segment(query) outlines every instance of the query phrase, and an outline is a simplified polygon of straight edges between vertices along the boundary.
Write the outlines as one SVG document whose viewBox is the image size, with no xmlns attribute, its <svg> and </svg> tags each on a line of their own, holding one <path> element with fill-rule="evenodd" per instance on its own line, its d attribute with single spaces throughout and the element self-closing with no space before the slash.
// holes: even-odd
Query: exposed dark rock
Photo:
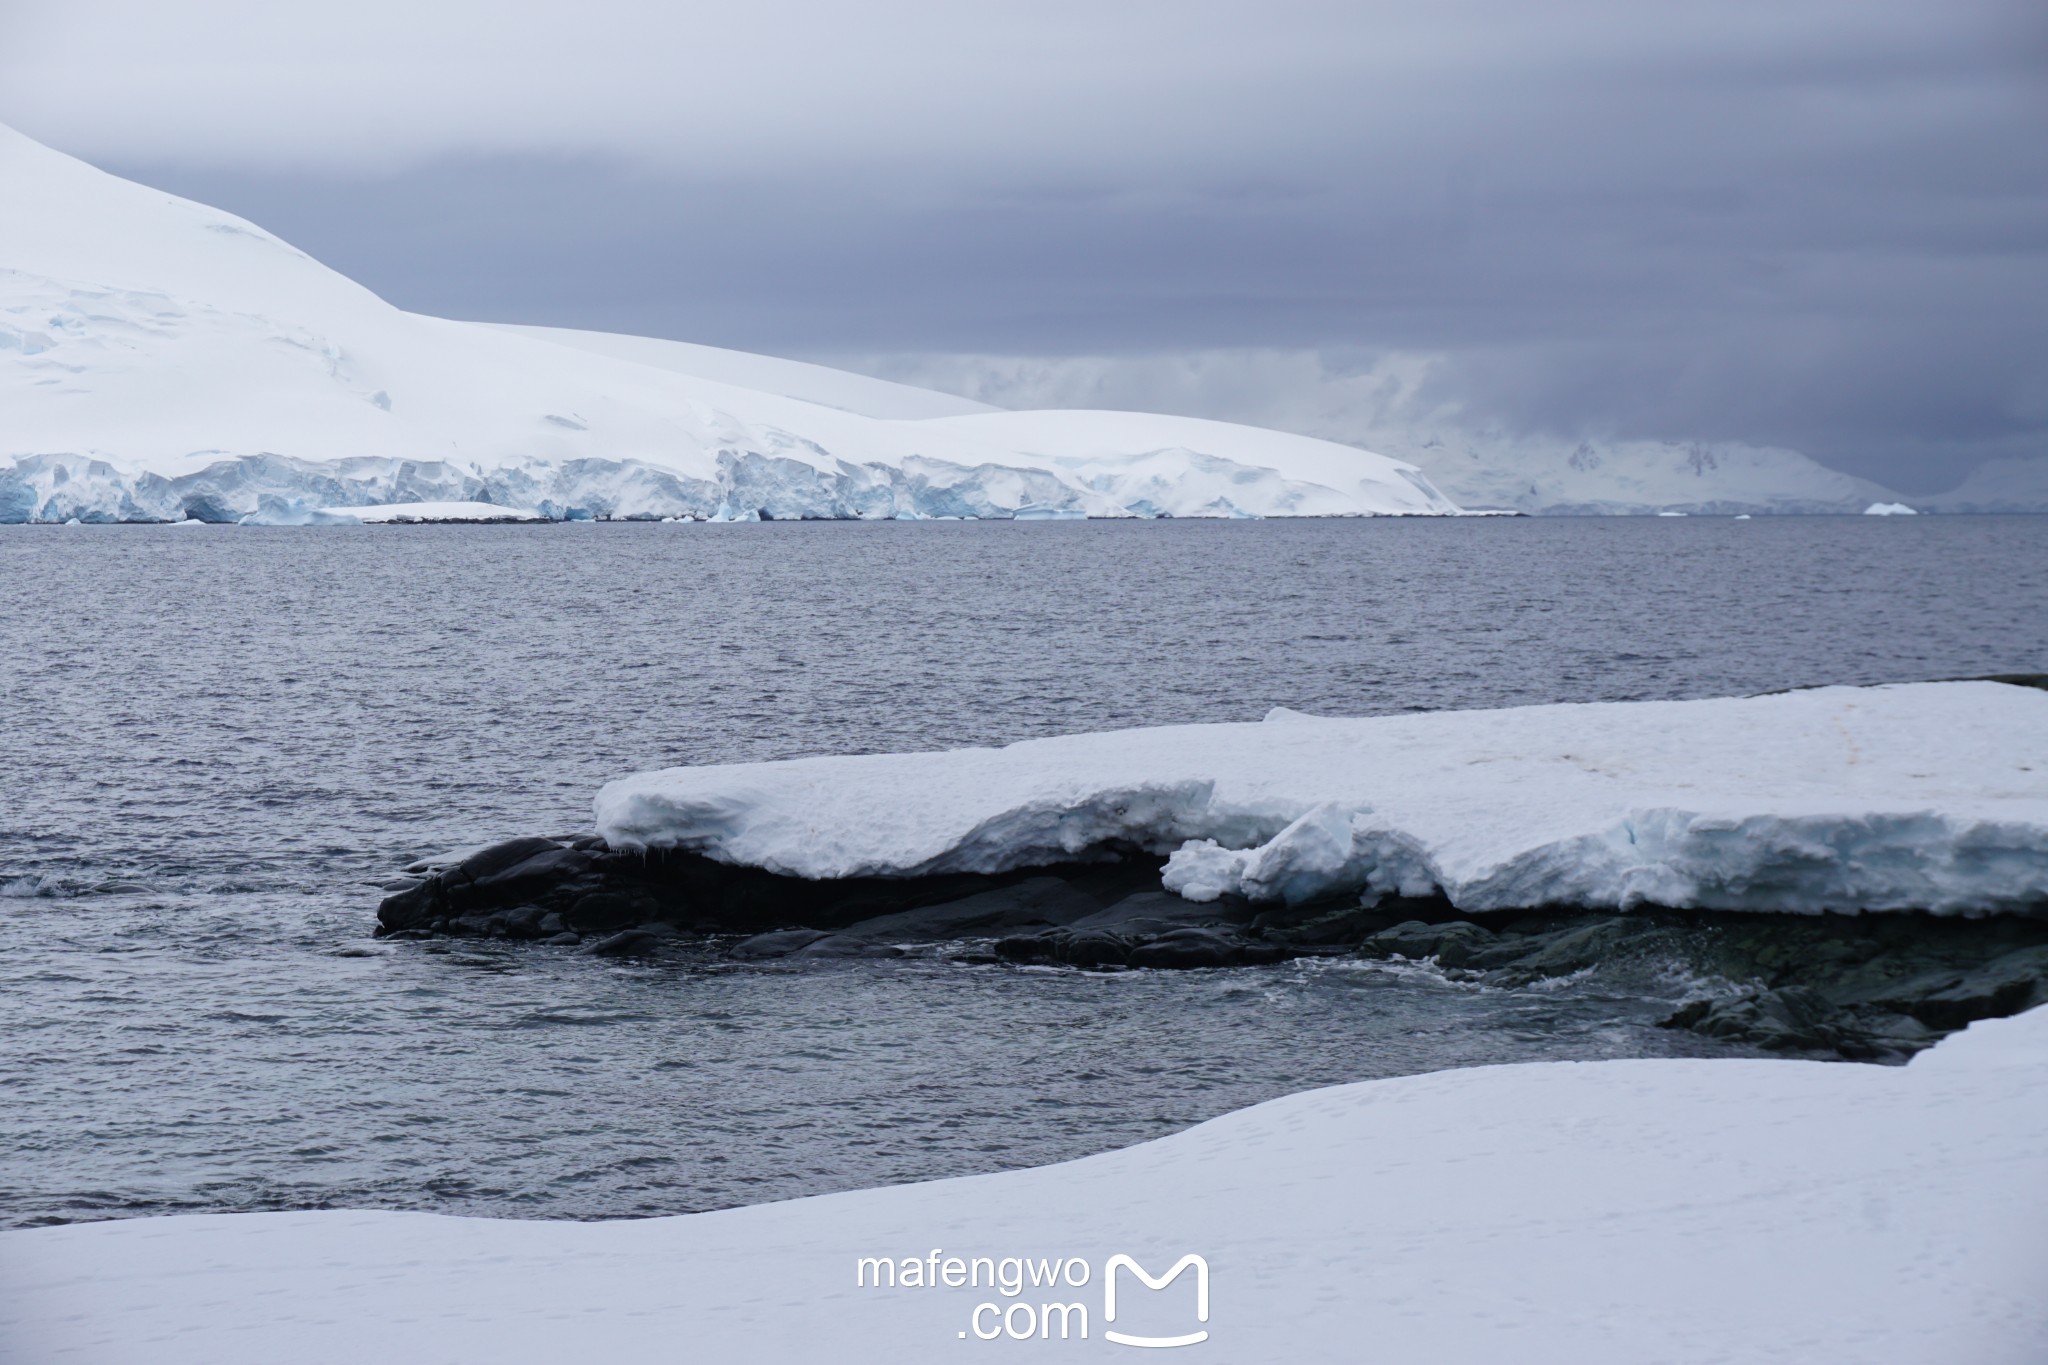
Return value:
<svg viewBox="0 0 2048 1365">
<path fill-rule="evenodd" d="M 820 958 L 890 958 L 903 956 L 903 949 L 887 944 L 877 942 L 848 933 L 822 936 L 796 950 L 788 956 L 801 959 Z"/>
<path fill-rule="evenodd" d="M 451 917 L 447 922 L 447 932 L 480 936 L 529 938 L 539 936 L 544 913 L 536 906 L 521 906 L 513 908 Z"/>
<path fill-rule="evenodd" d="M 1844 1039 L 1832 1021 L 1833 1012 L 1825 999 L 1811 991 L 1795 987 L 1758 993 L 1712 1004 L 1687 1027 L 1703 1035 L 1781 1051 L 1837 1051 Z"/>
<path fill-rule="evenodd" d="M 1136 890 L 1157 887 L 1158 859 L 1099 863 L 992 875 L 954 874 L 902 879 L 876 878 L 812 881 L 717 863 L 696 854 L 668 851 L 611 850 L 595 840 L 577 839 L 573 848 L 555 840 L 525 839 L 492 846 L 438 871 L 423 861 L 420 884 L 387 896 L 378 911 L 382 932 L 428 927 L 435 921 L 529 903 L 564 915 L 569 929 L 596 931 L 652 922 L 670 923 L 700 933 L 755 933 L 798 924 L 831 930 L 879 919 L 871 933 L 906 940 L 952 937 L 1033 923 L 1054 923 L 1104 907 Z M 950 906 L 949 911 L 920 917 L 919 912 Z"/>
<path fill-rule="evenodd" d="M 380 934 L 424 929 L 436 918 L 445 918 L 446 901 L 438 878 L 430 877 L 407 889 L 388 896 L 380 903 L 378 914 Z"/>
<path fill-rule="evenodd" d="M 1617 986 L 1658 996 L 1675 976 L 1700 980 L 1706 995 L 1675 1009 L 1665 1022 L 1717 1038 L 1773 1050 L 1856 1057 L 1901 1057 L 1970 1022 L 2048 1002 L 2048 919 L 2008 916 L 1968 919 L 1897 913 L 1813 916 L 1687 913 L 1649 909 L 1619 915 L 1556 908 L 1467 916 L 1441 900 L 1388 900 L 1370 907 L 1336 901 L 1288 907 L 1254 906 L 1233 898 L 1199 905 L 1159 891 L 1157 857 L 1032 869 L 1003 874 L 810 881 L 721 864 L 691 853 L 613 850 L 591 837 L 509 840 L 447 865 L 423 861 L 418 879 L 397 880 L 379 908 L 380 937 L 415 938 L 449 935 L 544 939 L 596 955 L 645 952 L 667 935 L 742 936 L 728 953 L 739 960 L 850 958 L 897 955 L 901 943 L 995 939 L 993 960 L 1099 969 L 1244 965 L 1331 951 L 1432 962 L 1448 975 L 1510 990 L 1587 970 L 1614 974 Z"/>
<path fill-rule="evenodd" d="M 524 897 L 530 893 L 543 892 L 554 886 L 571 880 L 591 870 L 598 856 L 591 852 L 553 846 L 511 866 L 470 878 L 470 895 L 495 902 L 510 897 Z"/>
<path fill-rule="evenodd" d="M 870 938 L 906 941 L 931 941 L 980 936 L 1027 927 L 1069 924 L 1106 907 L 1104 878 L 1084 879 L 1037 875 L 1010 885 L 984 891 L 956 900 L 861 920 L 849 926 L 847 932 Z"/>
<path fill-rule="evenodd" d="M 1128 965 L 1134 947 L 1130 938 L 1104 929 L 1062 930 L 1054 935 L 1050 948 L 1050 960 L 1083 968 L 1097 968 Z"/>
<path fill-rule="evenodd" d="M 1979 1019 L 2007 1016 L 2048 1001 L 2048 946 L 2019 950 L 2002 956 L 1975 970 L 1943 982 L 1927 982 L 1934 988 L 1919 996 L 1909 992 L 1896 992 L 1881 1004 L 1902 1010 L 1929 1027 L 1953 1031 Z"/>
<path fill-rule="evenodd" d="M 582 946 L 578 951 L 586 955 L 605 956 L 631 955 L 651 951 L 667 940 L 668 936 L 643 928 L 636 928 L 615 933 Z"/>
<path fill-rule="evenodd" d="M 1496 939 L 1495 934 L 1478 924 L 1463 920 L 1434 924 L 1410 920 L 1371 934 L 1357 950 L 1360 957 L 1384 958 L 1396 956 L 1412 960 L 1434 959 L 1443 967 L 1462 967 Z"/>
<path fill-rule="evenodd" d="M 732 946 L 729 952 L 732 957 L 744 960 L 770 959 L 784 957 L 829 936 L 825 931 L 798 928 L 781 930 L 755 935 Z"/>
<path fill-rule="evenodd" d="M 2011 674 L 1988 675 L 1979 679 L 1972 680 L 1991 681 L 2041 690 L 2048 690 L 2048 674 L 2040 673 L 2009 673 Z"/>
<path fill-rule="evenodd" d="M 1320 902 L 1300 906 L 1260 908 L 1251 926 L 1264 939 L 1304 950 L 1353 948 L 1375 933 L 1409 919 L 1407 901 L 1396 905 L 1383 902 L 1370 908 L 1356 904 Z M 1456 916 L 1444 902 L 1445 918 Z"/>
<path fill-rule="evenodd" d="M 601 932 L 639 923 L 650 919 L 659 907 L 646 897 L 607 891 L 595 891 L 580 895 L 562 915 L 568 927 L 580 933 Z"/>
<path fill-rule="evenodd" d="M 1172 930 L 1133 949 L 1129 961 L 1131 966 L 1184 969 L 1268 964 L 1291 956 L 1280 946 L 1209 928 L 1190 927 Z"/>
<path fill-rule="evenodd" d="M 1218 967 L 1273 962 L 1294 955 L 1288 947 L 1246 933 L 1253 911 L 1243 903 L 1194 903 L 1155 890 L 1121 898 L 1117 903 L 1049 929 L 1005 937 L 995 944 L 997 955 L 1009 961 L 1063 964 L 1084 967 L 1122 966 L 1168 968 Z"/>
<path fill-rule="evenodd" d="M 1133 938 L 1155 937 L 1183 928 L 1237 928 L 1248 925 L 1254 917 L 1253 909 L 1241 902 L 1219 901 L 1199 904 L 1162 891 L 1150 890 L 1126 897 L 1105 908 L 1071 921 L 1068 926 L 1076 930 L 1101 930 Z"/>
<path fill-rule="evenodd" d="M 1629 955 L 1641 946 L 1646 921 L 1619 916 L 1580 923 L 1557 933 L 1527 934 L 1482 946 L 1475 944 L 1464 954 L 1462 964 L 1469 969 L 1491 971 L 1494 984 L 1517 986 L 1547 978 L 1567 975 Z"/>
<path fill-rule="evenodd" d="M 561 846 L 554 841 L 546 838 L 529 837 L 515 839 L 487 847 L 465 858 L 445 875 L 470 883 L 485 881 L 542 853 L 560 850 Z"/>
<path fill-rule="evenodd" d="M 1659 1027 L 1675 1029 L 1692 1029 L 1707 1017 L 1714 1008 L 1715 1002 L 1709 999 L 1699 999 L 1686 1002 L 1658 1023 Z"/>
</svg>

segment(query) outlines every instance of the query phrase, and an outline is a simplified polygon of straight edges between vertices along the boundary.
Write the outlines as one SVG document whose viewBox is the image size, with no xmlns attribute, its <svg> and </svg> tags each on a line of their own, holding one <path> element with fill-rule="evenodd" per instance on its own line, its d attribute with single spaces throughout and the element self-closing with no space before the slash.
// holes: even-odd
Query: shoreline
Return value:
<svg viewBox="0 0 2048 1365">
<path fill-rule="evenodd" d="M 1058 1165 L 654 1219 L 575 1223 L 360 1211 L 175 1216 L 0 1232 L 0 1263 L 14 1292 L 0 1308 L 0 1339 L 26 1358 L 165 1365 L 471 1360 L 517 1365 L 586 1357 L 623 1363 L 675 1359 L 882 1362 L 952 1359 L 995 1324 L 1058 1316 L 1041 1348 L 1086 1353 L 1108 1328 L 1101 1285 L 1121 1255 L 1160 1274 L 1190 1253 L 1201 1259 L 1202 1313 L 1183 1290 L 1165 1290 L 1115 1323 L 1152 1334 L 1206 1332 L 1205 1360 L 1399 1360 L 1570 1359 L 1585 1365 L 1726 1359 L 1945 1365 L 1957 1358 L 2017 1365 L 2048 1345 L 2048 1318 L 2036 1291 L 2048 1259 L 2039 1231 L 2048 1201 L 2048 1009 L 1972 1027 L 1903 1067 L 1839 1067 L 1801 1061 L 1649 1060 L 1488 1066 L 1310 1090 L 1235 1112 L 1161 1139 Z M 1082 1262 L 1054 1294 L 913 1279 L 911 1261 L 1008 1256 Z M 878 1289 L 855 1272 L 886 1257 L 902 1278 Z"/>
</svg>

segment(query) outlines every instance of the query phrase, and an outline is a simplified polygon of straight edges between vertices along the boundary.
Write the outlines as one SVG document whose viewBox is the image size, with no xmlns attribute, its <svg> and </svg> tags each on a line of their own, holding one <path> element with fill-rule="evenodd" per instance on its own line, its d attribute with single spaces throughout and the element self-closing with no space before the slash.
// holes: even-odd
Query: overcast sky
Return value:
<svg viewBox="0 0 2048 1365">
<path fill-rule="evenodd" d="M 1912 491 L 1947 486 L 1982 457 L 2048 454 L 2048 10 L 2043 0 L 1415 0 L 1128 0 L 358 1 L 0 1 L 0 120 L 95 163 L 251 217 L 405 307 L 449 315 L 626 330 L 957 377 L 980 355 L 1005 374 L 1103 371 L 1105 392 L 1145 398 L 1145 377 L 1247 352 L 1246 372 L 1292 376 L 1307 414 L 1316 377 L 1393 364 L 1427 376 L 1421 397 L 1529 433 L 1778 443 Z M 1189 407 L 1184 383 L 1167 383 L 1159 401 Z"/>
</svg>

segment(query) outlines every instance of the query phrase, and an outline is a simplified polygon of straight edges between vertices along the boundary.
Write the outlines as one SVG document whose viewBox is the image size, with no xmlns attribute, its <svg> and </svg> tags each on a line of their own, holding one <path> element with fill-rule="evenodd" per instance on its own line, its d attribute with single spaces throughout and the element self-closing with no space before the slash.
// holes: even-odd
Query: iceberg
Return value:
<svg viewBox="0 0 2048 1365">
<path fill-rule="evenodd" d="M 1298 903 L 1330 896 L 1440 896 L 1465 913 L 1543 906 L 1790 912 L 1920 910 L 1956 915 L 2048 907 L 2048 692 L 2000 681 L 1824 688 L 1747 698 L 1558 705 L 1329 720 L 1278 709 L 1261 722 L 1172 726 L 1031 740 L 1004 747 L 665 769 L 613 780 L 595 798 L 596 830 L 612 849 L 681 849 L 721 862 L 810 880 L 999 872 L 1140 851 L 1165 858 L 1164 886 L 1186 898 Z"/>
<path fill-rule="evenodd" d="M 1864 515 L 1879 516 L 1910 516 L 1917 515 L 1916 509 L 1904 503 L 1893 501 L 1891 502 L 1875 502 L 1864 509 Z"/>
<path fill-rule="evenodd" d="M 1451 515 L 1461 510 L 1410 463 L 1349 446 L 1220 422 L 1138 413 L 1016 412 L 818 366 L 685 343 L 560 329 L 467 323 L 406 313 L 247 221 L 101 173 L 0 126 L 0 459 L 0 522 L 203 522 L 307 525 L 354 521 L 347 509 L 417 503 L 485 503 L 549 519 L 706 520 L 1209 517 Z"/>
<path fill-rule="evenodd" d="M 681 1216 L 577 1224 L 356 1210 L 170 1216 L 0 1232 L 0 1339 L 19 1360 L 89 1359 L 103 1365 L 342 1365 L 460 1360 L 535 1365 L 564 1361 L 924 1362 L 962 1360 L 988 1337 L 1030 1336 L 1044 1353 L 1087 1355 L 1113 1329 L 1208 1335 L 1195 1358 L 1222 1362 L 1503 1361 L 1833 1362 L 1839 1365 L 2017 1364 L 2047 1358 L 2048 1008 L 1969 1027 L 1899 1068 L 1801 1061 L 1671 1059 L 1493 1066 L 1350 1084 L 1278 1098 L 1155 1141 L 1065 1164 Z M 1160 1278 L 1191 1254 L 1200 1276 L 1143 1294 L 1117 1256 Z M 961 1282 L 977 1256 L 1017 1289 Z M 1053 1288 L 1028 1272 L 1049 1259 L 1072 1268 Z"/>
</svg>

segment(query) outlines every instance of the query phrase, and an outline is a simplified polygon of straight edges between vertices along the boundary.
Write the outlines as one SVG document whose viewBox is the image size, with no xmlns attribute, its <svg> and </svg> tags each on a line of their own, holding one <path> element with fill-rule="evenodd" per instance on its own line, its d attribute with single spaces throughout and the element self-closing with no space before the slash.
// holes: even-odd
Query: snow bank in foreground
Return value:
<svg viewBox="0 0 2048 1365">
<path fill-rule="evenodd" d="M 1292 902 L 1340 892 L 1443 894 L 1467 912 L 1547 904 L 1801 911 L 1922 908 L 1953 913 L 2048 905 L 2048 692 L 1989 682 L 1823 689 L 1744 699 L 1567 705 L 1355 719 L 1318 719 L 1281 711 L 1261 723 L 1167 727 L 1029 741 L 1000 749 L 811 759 L 646 772 L 608 784 L 596 798 L 597 827 L 614 845 L 692 848 L 719 860 L 812 878 L 1000 870 L 1067 859 L 1120 842 L 1171 855 L 1166 886 L 1198 901 L 1227 893 Z"/>
<path fill-rule="evenodd" d="M 1075 1304 L 1019 1355 L 1115 1360 L 1131 1354 L 1104 1336 L 1209 1334 L 1191 1361 L 1482 1364 L 1523 1361 L 2024 1365 L 2048 1355 L 2048 1008 L 1976 1025 L 1901 1068 L 1786 1061 L 1660 1060 L 1512 1065 L 1359 1083 L 1274 1100 L 1158 1141 L 1062 1165 L 674 1218 L 579 1224 L 364 1212 L 183 1216 L 0 1233 L 0 1352 L 10 1359 L 156 1365 L 602 1361 L 910 1362 L 976 1359 L 987 1353 L 973 1334 L 1044 1320 L 1044 1303 Z M 1193 1267 L 1158 1294 L 1117 1270 L 1118 1317 L 1106 1323 L 1103 1267 L 1122 1253 L 1157 1277 L 1191 1253 L 1207 1263 L 1208 1314 L 1197 1315 Z M 933 1287 L 856 1285 L 860 1258 L 930 1263 Z M 1021 1290 L 946 1284 L 946 1260 L 983 1257 Z M 1056 1289 L 999 1266 L 1005 1257 L 1063 1263 Z"/>
</svg>

